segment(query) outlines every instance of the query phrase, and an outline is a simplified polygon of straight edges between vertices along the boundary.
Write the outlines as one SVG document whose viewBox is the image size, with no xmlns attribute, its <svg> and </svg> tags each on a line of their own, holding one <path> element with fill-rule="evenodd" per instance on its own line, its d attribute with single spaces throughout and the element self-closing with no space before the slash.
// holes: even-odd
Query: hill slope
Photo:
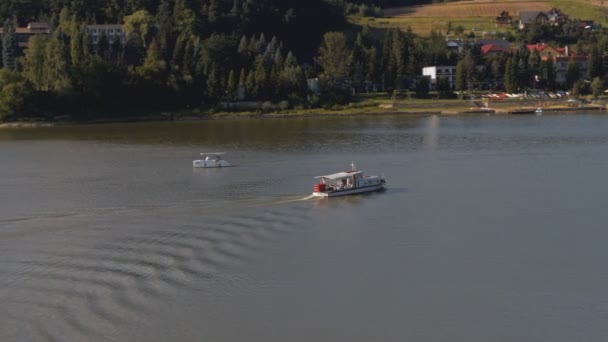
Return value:
<svg viewBox="0 0 608 342">
<path fill-rule="evenodd" d="M 572 18 L 591 19 L 604 25 L 607 23 L 608 3 L 602 8 L 602 0 L 542 0 L 533 2 L 518 0 L 470 0 L 463 1 L 425 5 L 390 7 L 384 9 L 385 18 L 378 19 L 370 18 L 358 18 L 352 17 L 351 20 L 358 24 L 381 28 L 394 27 L 400 27 L 404 29 L 410 26 L 415 33 L 422 35 L 428 35 L 431 29 L 445 32 L 449 22 L 454 27 L 461 25 L 468 31 L 504 31 L 504 28 L 495 28 L 494 18 L 503 11 L 507 11 L 516 19 L 521 11 L 546 11 L 556 6 Z"/>
</svg>

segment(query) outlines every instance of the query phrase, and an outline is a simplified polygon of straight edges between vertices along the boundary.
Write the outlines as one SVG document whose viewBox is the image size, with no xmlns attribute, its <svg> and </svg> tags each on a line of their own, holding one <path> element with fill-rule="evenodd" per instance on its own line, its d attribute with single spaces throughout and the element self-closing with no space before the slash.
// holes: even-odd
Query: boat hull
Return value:
<svg viewBox="0 0 608 342">
<path fill-rule="evenodd" d="M 225 160 L 221 160 L 216 162 L 215 160 L 194 160 L 193 163 L 193 167 L 198 168 L 219 168 L 232 166 L 227 162 Z"/>
<path fill-rule="evenodd" d="M 320 197 L 335 197 L 342 196 L 359 194 L 363 193 L 372 192 L 384 189 L 384 184 L 378 184 L 376 185 L 361 187 L 353 189 L 341 190 L 328 191 L 318 192 L 313 192 L 311 196 Z"/>
</svg>

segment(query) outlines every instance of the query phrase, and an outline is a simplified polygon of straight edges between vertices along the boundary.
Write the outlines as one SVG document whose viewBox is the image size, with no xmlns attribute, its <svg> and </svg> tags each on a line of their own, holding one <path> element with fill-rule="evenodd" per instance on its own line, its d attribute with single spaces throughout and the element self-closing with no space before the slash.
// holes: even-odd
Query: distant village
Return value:
<svg viewBox="0 0 608 342">
<path fill-rule="evenodd" d="M 554 69 L 553 77 L 556 86 L 564 88 L 568 87 L 567 80 L 568 65 L 576 65 L 578 73 L 581 78 L 587 78 L 589 71 L 590 53 L 580 53 L 568 45 L 558 46 L 543 42 L 524 45 L 531 56 L 538 56 L 542 62 L 551 61 Z M 539 25 L 557 26 L 562 25 L 569 21 L 568 16 L 555 7 L 546 12 L 538 11 L 520 11 L 517 21 L 506 11 L 501 12 L 495 19 L 495 27 L 500 28 L 516 28 L 520 30 L 524 30 L 532 25 Z M 483 59 L 499 58 L 505 55 L 517 53 L 520 45 L 514 44 L 504 39 L 449 39 L 446 43 L 449 50 L 461 53 L 467 46 L 476 45 Z M 456 85 L 457 71 L 457 65 L 443 65 L 439 66 L 423 66 L 422 75 L 428 78 L 432 87 L 436 87 L 438 78 L 446 78 L 453 89 Z M 481 89 L 499 89 L 504 88 L 504 77 L 482 77 L 475 87 Z M 572 21 L 577 32 L 590 31 L 594 32 L 600 29 L 599 25 L 595 24 L 593 20 L 577 20 Z M 479 75 L 487 74 L 485 65 L 476 65 L 477 71 Z M 535 81 L 538 81 L 539 75 L 533 75 Z"/>
<path fill-rule="evenodd" d="M 576 64 L 579 74 L 583 77 L 588 74 L 588 67 L 591 56 L 589 53 L 580 53 L 568 46 L 555 46 L 548 43 L 537 43 L 524 45 L 530 54 L 538 54 L 542 62 L 552 60 L 554 67 L 554 81 L 557 86 L 567 87 L 567 72 L 568 64 L 572 62 Z M 499 13 L 495 19 L 495 27 L 500 28 L 516 28 L 520 30 L 524 30 L 532 25 L 542 25 L 557 26 L 562 25 L 570 19 L 556 7 L 546 12 L 538 11 L 519 11 L 516 21 L 507 10 Z M 488 39 L 462 38 L 460 39 L 446 39 L 446 46 L 449 51 L 462 54 L 466 49 L 474 46 L 478 47 L 482 58 L 487 59 L 499 57 L 517 52 L 519 46 L 504 39 Z M 120 24 L 88 24 L 86 28 L 93 51 L 103 38 L 110 44 L 115 41 L 125 44 L 126 36 L 124 25 Z M 438 80 L 444 78 L 452 89 L 457 89 L 457 65 L 431 65 L 422 67 L 421 76 L 428 78 L 430 90 L 436 89 Z M 19 48 L 25 49 L 31 37 L 37 35 L 46 35 L 50 34 L 49 24 L 45 22 L 31 22 L 25 27 L 18 27 L 15 31 Z M 473 88 L 480 89 L 499 89 L 504 87 L 504 77 L 479 77 Z M 574 21 L 576 31 L 597 30 L 601 27 L 595 24 L 593 20 L 582 20 L 578 19 Z M 319 87 L 316 79 L 308 79 L 308 89 L 317 93 Z M 478 75 L 488 74 L 485 65 L 477 65 L 476 70 Z M 376 83 L 373 88 L 377 90 L 385 87 Z M 415 84 L 417 80 L 412 80 L 411 84 Z M 4 29 L 0 27 L 0 35 Z M 368 90 L 373 87 L 368 85 Z"/>
<path fill-rule="evenodd" d="M 147 106 L 163 97 L 171 96 L 174 107 L 206 106 L 224 109 L 306 109 L 353 103 L 359 93 L 384 92 L 390 94 L 405 92 L 418 98 L 452 98 L 479 93 L 529 94 L 538 91 L 575 97 L 592 94 L 596 97 L 605 89 L 608 67 L 608 31 L 591 19 L 571 18 L 557 7 L 546 11 L 498 12 L 492 19 L 496 32 L 483 32 L 475 27 L 431 31 L 429 36 L 416 35 L 407 27 L 375 28 L 372 34 L 369 27 L 361 26 L 359 30 L 319 31 L 320 45 L 299 50 L 302 59 L 297 60 L 296 54 L 285 48 L 288 44 L 275 36 L 267 37 L 263 33 L 247 36 L 237 31 L 217 34 L 211 25 L 204 33 L 193 33 L 202 28 L 193 20 L 190 26 L 161 25 L 160 17 L 141 10 L 124 17 L 125 26 L 118 17 L 104 25 L 76 19 L 66 31 L 42 20 L 19 25 L 11 24 L 9 32 L 0 27 L 0 35 L 10 44 L 2 49 L 3 68 L 20 75 L 21 79 L 5 77 L 23 88 L 23 98 L 35 98 L 39 108 L 48 108 L 45 101 L 50 98 L 56 107 L 67 105 L 68 111 L 78 112 L 77 101 L 104 103 L 105 93 L 120 92 L 115 107 L 120 108 L 127 104 Z M 216 18 L 210 14 L 200 18 L 226 30 L 240 13 L 233 11 Z M 17 109 L 6 112 L 6 116 L 37 111 L 26 106 L 33 101 L 13 101 Z M 105 79 L 98 85 L 93 83 L 109 70 L 114 80 Z M 43 71 L 53 60 L 53 73 Z M 66 63 L 57 62 L 57 56 L 67 59 Z M 289 40 L 296 47 L 299 40 Z M 85 79 L 91 86 L 81 86 Z M 175 19 L 181 17 L 175 8 Z M 130 21 L 138 25 L 135 30 Z M 79 62 L 86 57 L 87 63 Z"/>
</svg>

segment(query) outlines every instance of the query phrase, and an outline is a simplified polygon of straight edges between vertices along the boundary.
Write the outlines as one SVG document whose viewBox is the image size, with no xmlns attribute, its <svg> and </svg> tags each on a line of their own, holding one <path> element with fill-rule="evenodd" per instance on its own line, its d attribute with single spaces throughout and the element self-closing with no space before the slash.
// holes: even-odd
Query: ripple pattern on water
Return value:
<svg viewBox="0 0 608 342">
<path fill-rule="evenodd" d="M 17 240 L 34 242 L 30 249 L 22 254 L 17 250 L 9 248 L 4 251 L 5 259 L 0 269 L 2 283 L 0 316 L 8 318 L 0 326 L 5 335 L 29 333 L 29 339 L 38 341 L 99 340 L 111 335 L 117 326 L 133 323 L 150 314 L 149 309 L 153 303 L 165 300 L 176 292 L 202 282 L 216 281 L 217 275 L 229 272 L 231 268 L 247 262 L 264 248 L 265 244 L 279 234 L 288 232 L 307 218 L 305 208 L 311 208 L 309 203 L 296 203 L 262 210 L 240 209 L 238 215 L 199 207 L 195 204 L 185 208 L 171 206 L 150 208 L 134 207 L 116 209 L 113 213 L 122 217 L 125 222 L 120 227 L 94 226 L 87 222 L 103 221 L 108 212 L 102 210 L 61 215 L 56 214 L 20 220 L 7 220 L 2 223 L 7 226 L 0 233 Z M 178 216 L 174 211 L 170 222 L 165 218 L 168 211 L 207 210 L 207 214 L 198 215 L 200 222 L 193 222 L 194 215 L 184 215 L 184 220 L 174 219 Z M 238 277 L 228 277 L 231 291 L 238 291 L 239 283 L 244 284 Z M 46 226 L 44 233 L 34 228 L 38 225 Z M 44 238 L 51 242 L 45 246 L 38 245 Z"/>
</svg>

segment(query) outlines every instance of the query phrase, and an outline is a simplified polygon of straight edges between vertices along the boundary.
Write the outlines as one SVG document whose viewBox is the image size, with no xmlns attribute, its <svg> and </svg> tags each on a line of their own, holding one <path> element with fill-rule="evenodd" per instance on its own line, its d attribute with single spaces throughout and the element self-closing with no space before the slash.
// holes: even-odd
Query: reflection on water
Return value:
<svg viewBox="0 0 608 342">
<path fill-rule="evenodd" d="M 424 138 L 424 145 L 427 150 L 431 152 L 436 150 L 438 148 L 439 136 L 439 116 L 433 115 L 428 118 L 427 132 Z"/>
<path fill-rule="evenodd" d="M 608 169 L 608 120 L 602 115 L 556 116 L 317 118 L 286 120 L 240 120 L 131 124 L 8 130 L 0 130 L 0 341 L 236 341 L 343 341 L 436 341 L 541 340 L 560 341 L 601 340 L 608 335 L 604 322 L 608 319 L 608 274 L 604 272 L 606 223 L 604 179 Z M 385 174 L 388 190 L 356 196 L 310 199 L 315 176 L 348 169 L 351 161 L 368 174 Z M 236 167 L 221 169 L 192 169 L 191 162 L 202 150 L 227 150 L 226 158 Z"/>
</svg>

